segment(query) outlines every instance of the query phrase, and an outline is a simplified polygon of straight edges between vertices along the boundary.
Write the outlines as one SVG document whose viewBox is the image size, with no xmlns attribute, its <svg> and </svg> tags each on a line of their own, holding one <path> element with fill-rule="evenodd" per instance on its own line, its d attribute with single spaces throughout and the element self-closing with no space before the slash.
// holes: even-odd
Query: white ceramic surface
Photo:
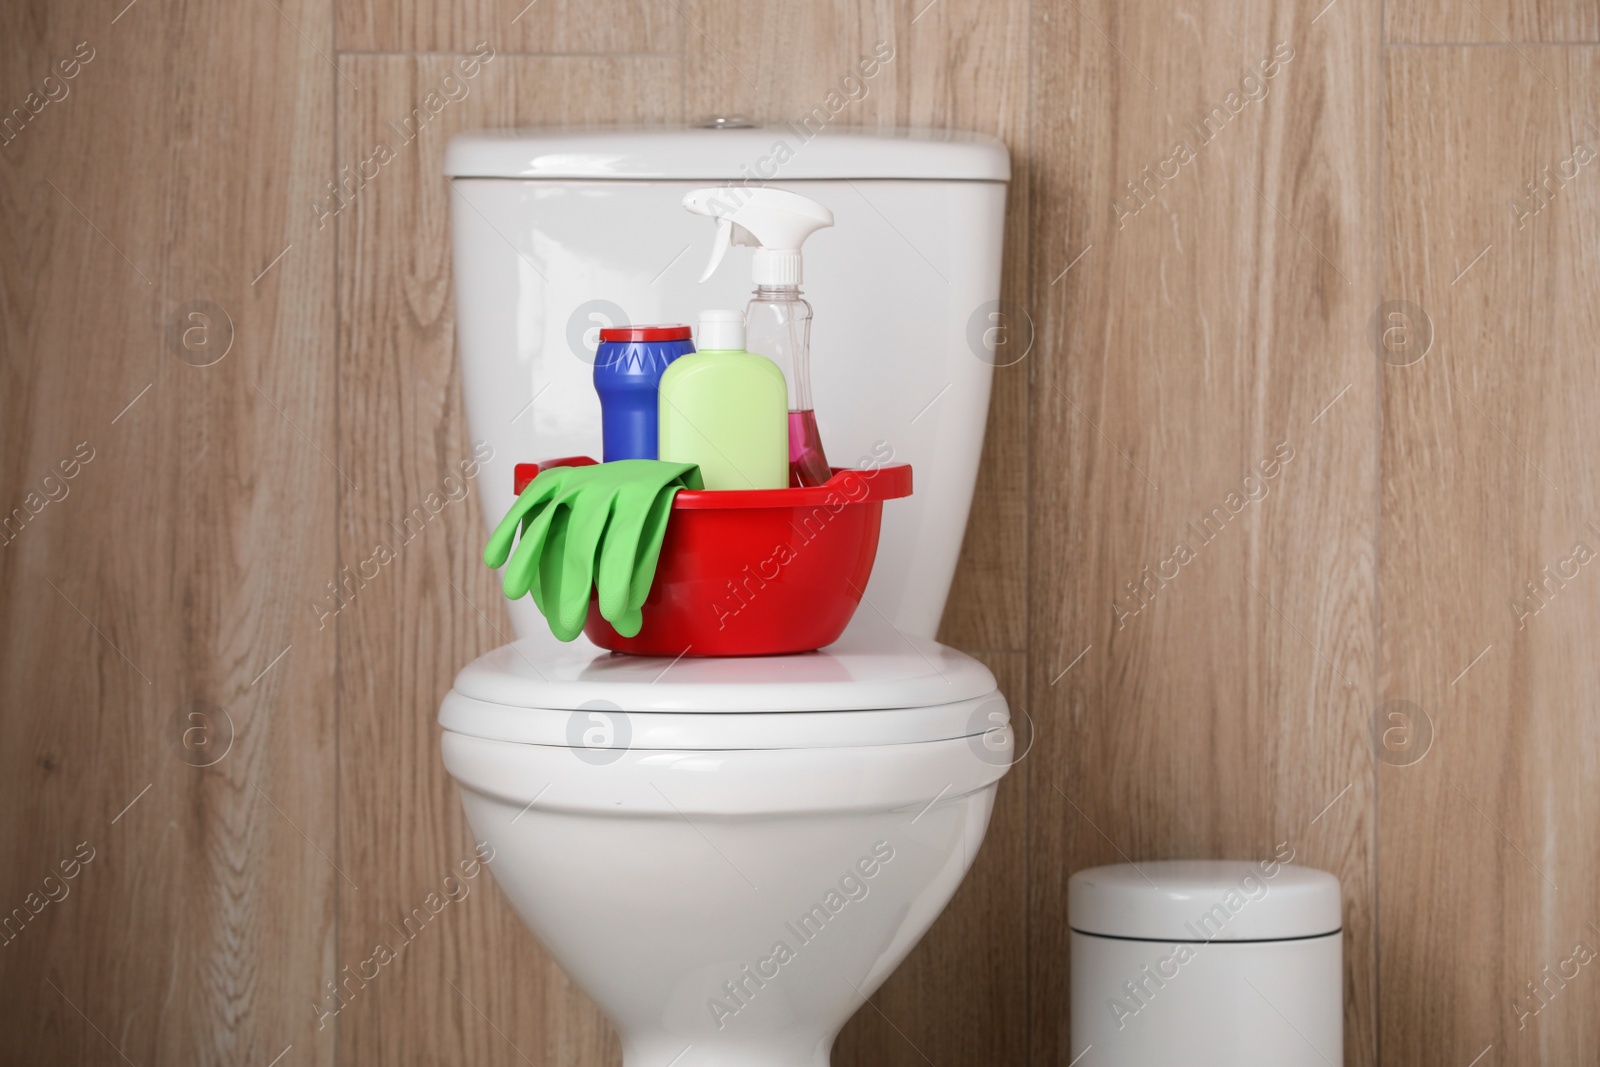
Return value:
<svg viewBox="0 0 1600 1067">
<path fill-rule="evenodd" d="M 624 712 L 602 697 L 579 709 L 527 709 L 480 701 L 451 692 L 440 709 L 439 723 L 445 730 L 469 736 L 534 744 L 612 749 L 645 748 L 662 750 L 803 749 L 898 745 L 970 737 L 973 744 L 994 745 L 996 733 L 1010 724 L 1006 702 L 999 694 L 933 707 L 838 711 L 731 713 Z"/>
<path fill-rule="evenodd" d="M 810 366 L 818 424 L 830 460 L 836 467 L 909 461 L 914 467 L 915 494 L 886 504 L 879 554 L 860 615 L 880 612 L 905 634 L 932 638 L 938 626 L 963 538 L 980 456 L 992 376 L 1006 182 L 863 177 L 867 172 L 1004 174 L 1004 150 L 991 140 L 901 136 L 843 136 L 803 144 L 772 185 L 808 195 L 833 210 L 837 222 L 805 243 L 805 293 L 815 309 Z M 458 338 L 470 434 L 494 449 L 475 486 L 491 527 L 511 504 L 514 463 L 571 455 L 601 455 L 600 407 L 592 385 L 593 349 L 601 326 L 694 321 L 702 308 L 742 308 L 750 293 L 750 248 L 734 248 L 713 280 L 696 282 L 711 249 L 715 227 L 682 207 L 683 195 L 721 179 L 739 181 L 735 143 L 761 144 L 776 131 L 678 130 L 634 136 L 612 132 L 465 136 L 453 142 L 446 168 L 458 174 L 495 172 L 482 157 L 541 160 L 534 179 L 456 176 L 451 197 Z M 595 172 L 598 158 L 618 174 L 660 173 L 669 159 L 694 161 L 692 178 L 639 181 L 557 177 Z M 510 605 L 516 636 L 551 642 L 529 599 Z M 497 172 L 523 173 L 510 162 Z M 858 169 L 827 168 L 829 160 Z"/>
<path fill-rule="evenodd" d="M 820 431 L 834 466 L 914 465 L 915 495 L 886 504 L 878 561 L 851 630 L 827 651 L 785 658 L 666 661 L 603 654 L 585 640 L 557 644 L 527 599 L 510 606 L 519 639 L 464 668 L 441 710 L 442 752 L 475 833 L 494 848 L 493 874 L 534 933 L 620 1030 L 627 1067 L 825 1067 L 835 1034 L 936 919 L 974 858 L 1014 749 L 1004 700 L 982 664 L 933 642 L 967 521 L 989 400 L 1007 164 L 1004 149 L 987 137 L 901 133 L 831 135 L 805 142 L 774 183 L 828 204 L 839 223 L 806 243 L 806 291 L 816 310 L 811 369 Z M 748 295 L 746 248 L 709 283 L 697 284 L 714 228 L 681 207 L 684 192 L 741 176 L 746 156 L 771 144 L 778 131 L 507 131 L 459 136 L 449 148 L 458 335 L 470 432 L 483 462 L 475 484 L 490 525 L 510 506 L 515 462 L 601 452 L 599 406 L 590 381 L 596 332 L 604 325 L 692 322 L 702 307 L 742 307 Z"/>
<path fill-rule="evenodd" d="M 968 739 L 841 749 L 669 752 L 632 749 L 611 763 L 593 764 L 571 749 L 479 739 L 446 731 L 441 745 L 475 835 L 493 848 L 493 876 L 537 937 L 618 1028 L 627 1067 L 825 1067 L 836 1032 L 901 961 L 945 906 L 970 865 L 986 830 L 996 785 L 1010 761 L 1009 731 L 993 761 L 977 756 Z"/>
<path fill-rule="evenodd" d="M 988 669 L 967 655 L 926 640 L 906 638 L 881 625 L 861 628 L 827 649 L 799 655 L 761 658 L 646 658 L 581 649 L 537 659 L 540 647 L 524 640 L 492 651 L 462 669 L 441 708 L 439 722 L 446 730 L 488 739 L 550 745 L 658 749 L 829 748 L 916 743 L 968 736 L 974 745 L 996 744 L 996 733 L 1009 723 L 1008 707 Z"/>
<path fill-rule="evenodd" d="M 595 699 L 608 699 L 626 711 L 684 711 L 698 713 L 831 711 L 932 706 L 987 696 L 997 688 L 992 673 L 976 659 L 927 639 L 906 637 L 868 618 L 833 645 L 819 651 L 788 656 L 672 659 L 613 654 L 574 642 L 553 653 L 541 643 L 524 639 L 494 650 L 460 670 L 454 690 L 463 696 L 513 707 L 571 709 Z"/>
<path fill-rule="evenodd" d="M 782 124 L 772 128 L 594 128 L 474 131 L 456 136 L 449 144 L 442 169 L 447 176 L 555 179 L 590 178 L 635 180 L 684 179 L 741 180 L 752 177 L 778 183 L 808 179 L 904 179 L 1009 181 L 1009 156 L 1003 144 L 988 135 L 949 130 L 872 130 L 835 126 L 817 133 Z"/>
</svg>

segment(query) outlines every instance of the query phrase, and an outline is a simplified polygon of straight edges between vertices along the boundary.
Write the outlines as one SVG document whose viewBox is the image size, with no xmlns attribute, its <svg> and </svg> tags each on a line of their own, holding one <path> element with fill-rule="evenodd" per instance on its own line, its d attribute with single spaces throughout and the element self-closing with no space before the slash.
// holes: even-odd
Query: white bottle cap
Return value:
<svg viewBox="0 0 1600 1067">
<path fill-rule="evenodd" d="M 752 279 L 757 286 L 797 286 L 803 281 L 802 258 L 800 250 L 785 250 L 759 247 L 754 251 Z"/>
<path fill-rule="evenodd" d="M 705 310 L 700 313 L 696 340 L 698 351 L 717 351 L 722 350 L 743 351 L 746 340 L 746 328 L 743 312 L 736 310 Z"/>
</svg>

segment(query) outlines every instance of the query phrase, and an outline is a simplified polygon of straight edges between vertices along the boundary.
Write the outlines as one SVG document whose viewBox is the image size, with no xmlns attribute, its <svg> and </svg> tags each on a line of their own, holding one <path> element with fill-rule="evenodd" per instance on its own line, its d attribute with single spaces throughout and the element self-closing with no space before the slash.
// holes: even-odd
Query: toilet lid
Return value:
<svg viewBox="0 0 1600 1067">
<path fill-rule="evenodd" d="M 580 641 L 554 650 L 547 642 L 526 639 L 494 650 L 462 669 L 442 706 L 439 721 L 445 729 L 486 739 L 587 747 L 598 737 L 609 747 L 664 749 L 807 748 L 911 743 L 985 734 L 1005 726 L 1007 709 L 989 669 L 971 657 L 928 640 L 884 630 L 856 628 L 827 650 L 788 656 L 736 658 L 651 658 L 608 653 Z"/>
</svg>

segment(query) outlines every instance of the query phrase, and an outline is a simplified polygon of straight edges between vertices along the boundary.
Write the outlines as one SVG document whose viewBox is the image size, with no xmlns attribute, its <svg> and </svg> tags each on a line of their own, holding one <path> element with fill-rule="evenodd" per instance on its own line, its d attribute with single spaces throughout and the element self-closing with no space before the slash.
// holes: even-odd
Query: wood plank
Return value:
<svg viewBox="0 0 1600 1067">
<path fill-rule="evenodd" d="M 1439 44 L 1472 42 L 1496 45 L 1517 42 L 1600 42 L 1600 0 L 1393 0 L 1385 5 L 1386 41 L 1393 43 Z"/>
<path fill-rule="evenodd" d="M 669 0 L 383 0 L 336 0 L 339 50 L 396 53 L 469 53 L 486 43 L 497 52 L 531 54 L 680 54 L 683 29 L 682 18 Z"/>
<path fill-rule="evenodd" d="M 1591 710 L 1600 688 L 1594 645 L 1600 630 L 1600 590 L 1574 556 L 1575 546 L 1600 547 L 1594 456 L 1597 448 L 1593 253 L 1600 201 L 1593 163 L 1600 146 L 1600 49 L 1532 47 L 1525 49 L 1430 49 L 1391 53 L 1386 79 L 1383 257 L 1385 294 L 1424 309 L 1432 325 L 1432 348 L 1420 362 L 1384 371 L 1380 580 L 1384 699 L 1411 701 L 1431 720 L 1432 752 L 1412 766 L 1383 766 L 1380 776 L 1382 1054 L 1388 1063 L 1464 1064 L 1492 1044 L 1497 1065 L 1592 1062 L 1600 1043 L 1600 982 L 1571 959 L 1578 944 L 1600 949 L 1600 798 L 1593 787 L 1600 729 Z M 1549 166 L 1553 176 L 1538 200 L 1527 192 Z"/>
<path fill-rule="evenodd" d="M 659 122 L 679 119 L 680 62 L 674 58 L 534 58 L 502 54 L 480 68 L 464 97 L 437 115 L 335 218 L 340 245 L 341 397 L 339 461 L 363 488 L 347 498 L 338 520 L 344 560 L 362 559 L 395 538 L 391 528 L 473 452 L 462 410 L 449 259 L 447 183 L 439 173 L 448 136 L 464 128 L 546 123 Z M 341 896 L 341 937 L 336 966 L 359 963 L 416 906 L 474 851 L 456 791 L 440 760 L 435 716 L 457 669 L 509 638 L 510 628 L 493 575 L 480 563 L 485 531 L 474 492 L 445 508 L 340 614 L 341 814 L 347 868 L 364 891 Z M 615 1062 L 620 1052 L 604 1020 L 539 946 L 488 878 L 480 875 L 473 890 L 406 943 L 401 957 L 338 1015 L 341 1059 L 350 1063 L 506 1064 Z M 339 159 L 356 161 L 394 138 L 388 124 L 443 80 L 459 57 L 343 56 L 362 92 L 341 94 Z"/>
<path fill-rule="evenodd" d="M 1000 136 L 1013 151 L 1013 176 L 1008 202 L 1002 324 L 1015 355 L 996 371 L 980 481 L 940 639 L 956 647 L 1020 650 L 1025 646 L 1025 576 L 1026 572 L 1028 343 L 1033 328 L 1022 299 L 1028 246 L 1027 89 L 1027 5 L 1016 0 L 1001 4 L 962 0 L 898 9 L 868 6 L 857 9 L 743 4 L 719 0 L 686 3 L 686 112 L 691 118 L 739 114 L 757 121 L 784 122 L 805 114 L 843 86 L 853 99 L 834 121 L 849 126 L 929 126 L 971 130 Z M 881 72 L 852 89 L 843 82 L 880 41 L 894 48 L 894 58 Z"/>
<path fill-rule="evenodd" d="M 333 573 L 336 473 L 323 458 L 334 447 L 333 245 L 311 241 L 301 216 L 332 144 L 332 70 L 295 28 L 328 42 L 332 15 L 316 4 L 290 0 L 272 6 L 13 4 L 0 11 L 6 108 L 34 92 L 54 96 L 0 146 L 0 375 L 0 509 L 55 498 L 0 537 L 0 806 L 14 815 L 0 844 L 0 893 L 5 909 L 56 896 L 4 942 L 0 989 L 8 1005 L 4 1058 L 17 1063 L 265 1063 L 292 1043 L 297 1063 L 332 1063 L 333 1049 L 302 1010 L 334 945 L 334 646 L 305 609 L 315 575 Z M 219 706 L 227 718 L 183 718 L 191 700 Z M 94 858 L 60 877 L 79 846 Z M 208 320 L 189 320 L 190 301 L 203 301 Z"/>
<path fill-rule="evenodd" d="M 911 126 L 944 126 L 987 133 L 1001 138 L 1011 151 L 1012 177 L 1008 194 L 1000 310 L 992 320 L 997 333 L 996 365 L 981 467 L 955 578 L 939 638 L 954 647 L 1023 650 L 1027 647 L 1028 412 L 1035 329 L 1027 303 L 1030 245 L 1030 180 L 1027 6 L 1020 4 L 943 4 L 918 8 L 903 33 L 907 110 L 896 121 Z M 1003 689 L 1020 701 L 1024 689 Z"/>
<path fill-rule="evenodd" d="M 1082 867 L 1150 858 L 1265 857 L 1286 841 L 1302 863 L 1336 872 L 1345 891 L 1346 1064 L 1374 1063 L 1373 928 L 1373 770 L 1367 744 L 1373 672 L 1374 358 L 1363 340 L 1375 293 L 1377 9 L 1343 4 L 1324 15 L 1289 2 L 1223 4 L 1195 20 L 1156 3 L 1036 3 L 1034 8 L 1034 156 L 1051 162 L 1033 175 L 1032 309 L 1040 332 L 1033 366 L 1029 693 L 1041 740 L 1029 762 L 1031 1063 L 1067 1065 L 1082 1051 L 1069 1043 L 1067 877 Z"/>
<path fill-rule="evenodd" d="M 1026 946 L 1027 797 L 1025 775 L 1016 766 L 1001 783 L 988 830 L 976 861 L 945 911 L 895 973 L 847 1025 L 836 1043 L 832 1061 L 835 1067 L 854 1065 L 997 1065 L 1027 1062 L 1026 972 L 1020 961 Z M 994 672 L 1002 693 L 1022 693 L 1026 684 L 1024 653 L 977 654 Z M 1023 761 L 1027 760 L 1028 719 L 1022 702 L 1013 698 L 1011 712 Z"/>
</svg>

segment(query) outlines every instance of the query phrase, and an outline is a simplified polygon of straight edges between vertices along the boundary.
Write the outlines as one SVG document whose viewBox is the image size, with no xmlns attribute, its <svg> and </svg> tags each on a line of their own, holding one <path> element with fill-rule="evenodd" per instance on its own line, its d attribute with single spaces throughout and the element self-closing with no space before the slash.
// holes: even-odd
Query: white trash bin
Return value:
<svg viewBox="0 0 1600 1067">
<path fill-rule="evenodd" d="M 1075 1067 L 1325 1067 L 1342 1065 L 1343 993 L 1341 897 L 1338 879 L 1326 872 L 1294 866 L 1276 858 L 1262 861 L 1157 861 L 1100 867 L 1076 872 L 1069 881 L 1069 924 L 1071 928 L 1071 1050 Z"/>
</svg>

